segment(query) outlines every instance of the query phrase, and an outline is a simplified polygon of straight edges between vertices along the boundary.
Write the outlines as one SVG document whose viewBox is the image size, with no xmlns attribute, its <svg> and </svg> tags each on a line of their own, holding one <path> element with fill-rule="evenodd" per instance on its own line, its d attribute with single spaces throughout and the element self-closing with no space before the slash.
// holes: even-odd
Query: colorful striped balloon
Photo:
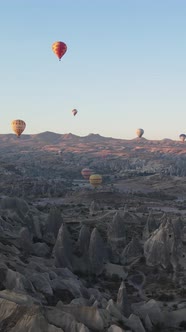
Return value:
<svg viewBox="0 0 186 332">
<path fill-rule="evenodd" d="M 62 56 L 66 53 L 67 49 L 67 45 L 63 42 L 59 41 L 55 42 L 52 45 L 52 49 L 54 53 L 55 53 L 59 60 L 61 60 Z"/>
</svg>

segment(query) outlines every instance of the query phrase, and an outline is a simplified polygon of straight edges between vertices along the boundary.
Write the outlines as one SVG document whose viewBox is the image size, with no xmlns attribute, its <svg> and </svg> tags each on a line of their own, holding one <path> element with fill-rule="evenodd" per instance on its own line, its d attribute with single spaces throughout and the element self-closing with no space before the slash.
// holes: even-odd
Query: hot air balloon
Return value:
<svg viewBox="0 0 186 332">
<path fill-rule="evenodd" d="M 77 109 L 73 109 L 72 112 L 74 116 L 78 113 Z"/>
<path fill-rule="evenodd" d="M 16 133 L 17 137 L 21 137 L 20 136 L 25 129 L 26 128 L 26 124 L 23 120 L 17 119 L 18 120 L 13 120 L 11 123 L 12 130 Z"/>
<path fill-rule="evenodd" d="M 55 53 L 59 60 L 60 61 L 62 57 L 66 52 L 67 50 L 67 46 L 64 42 L 58 41 L 56 43 L 55 41 L 52 45 L 52 49 L 54 53 Z"/>
<path fill-rule="evenodd" d="M 98 174 L 92 174 L 91 176 L 90 174 L 89 180 L 90 184 L 94 187 L 96 187 L 100 185 L 101 185 L 102 181 L 102 176 Z"/>
<path fill-rule="evenodd" d="M 82 169 L 81 173 L 84 178 L 84 179 L 88 180 L 89 178 L 92 173 L 92 172 L 89 168 L 86 168 Z"/>
<path fill-rule="evenodd" d="M 142 128 L 138 128 L 136 131 L 137 136 L 140 138 L 141 138 L 144 133 L 144 130 Z"/>
<path fill-rule="evenodd" d="M 184 134 L 180 134 L 179 137 L 182 142 L 184 142 L 186 138 L 186 135 Z"/>
</svg>

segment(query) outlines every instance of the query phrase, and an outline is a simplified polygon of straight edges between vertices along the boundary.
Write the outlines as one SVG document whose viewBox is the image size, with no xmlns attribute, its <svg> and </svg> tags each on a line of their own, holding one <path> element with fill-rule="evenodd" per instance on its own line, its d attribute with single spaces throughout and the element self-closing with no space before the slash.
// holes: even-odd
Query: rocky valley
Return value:
<svg viewBox="0 0 186 332">
<path fill-rule="evenodd" d="M 129 140 L 109 138 L 94 134 L 82 137 L 71 134 L 57 134 L 50 131 L 35 135 L 22 135 L 19 139 L 12 135 L 0 135 L 0 182 L 0 257 L 0 332 L 83 332 L 106 331 L 111 332 L 186 331 L 186 148 L 186 143 L 167 139 L 156 141 L 139 138 Z M 95 188 L 81 176 L 81 170 L 88 166 L 94 173 L 101 174 L 103 179 L 102 184 Z"/>
</svg>

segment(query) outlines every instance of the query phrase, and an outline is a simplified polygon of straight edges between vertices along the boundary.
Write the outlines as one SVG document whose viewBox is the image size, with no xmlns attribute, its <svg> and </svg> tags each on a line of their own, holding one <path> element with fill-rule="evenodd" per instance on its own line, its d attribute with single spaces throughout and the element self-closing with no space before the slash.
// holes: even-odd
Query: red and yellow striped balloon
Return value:
<svg viewBox="0 0 186 332">
<path fill-rule="evenodd" d="M 61 60 L 62 56 L 66 53 L 67 49 L 67 45 L 64 42 L 58 41 L 54 42 L 52 45 L 52 49 L 54 53 L 55 53 L 59 60 Z"/>
<path fill-rule="evenodd" d="M 100 185 L 101 185 L 102 181 L 102 176 L 98 174 L 92 174 L 91 176 L 90 174 L 89 180 L 90 184 L 94 187 L 96 187 Z"/>
</svg>

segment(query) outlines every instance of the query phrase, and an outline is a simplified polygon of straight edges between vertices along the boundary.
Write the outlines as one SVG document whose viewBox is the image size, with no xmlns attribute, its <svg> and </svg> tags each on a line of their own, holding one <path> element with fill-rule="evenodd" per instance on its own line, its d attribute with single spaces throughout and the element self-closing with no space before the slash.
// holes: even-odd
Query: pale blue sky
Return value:
<svg viewBox="0 0 186 332">
<path fill-rule="evenodd" d="M 27 124 L 25 134 L 34 134 L 48 130 L 59 133 L 71 133 L 82 136 L 94 133 L 119 138 L 130 139 L 135 137 L 136 128 L 140 127 L 144 129 L 144 137 L 151 139 L 173 138 L 177 140 L 180 133 L 186 133 L 186 0 L 180 0 L 29 0 L 0 0 L 0 50 L 1 54 L 0 73 L 0 133 L 11 133 L 10 121 L 19 118 L 25 120 Z M 67 44 L 68 49 L 60 63 L 51 49 L 52 43 L 60 39 Z M 74 118 L 71 112 L 76 107 L 79 113 Z"/>
</svg>

